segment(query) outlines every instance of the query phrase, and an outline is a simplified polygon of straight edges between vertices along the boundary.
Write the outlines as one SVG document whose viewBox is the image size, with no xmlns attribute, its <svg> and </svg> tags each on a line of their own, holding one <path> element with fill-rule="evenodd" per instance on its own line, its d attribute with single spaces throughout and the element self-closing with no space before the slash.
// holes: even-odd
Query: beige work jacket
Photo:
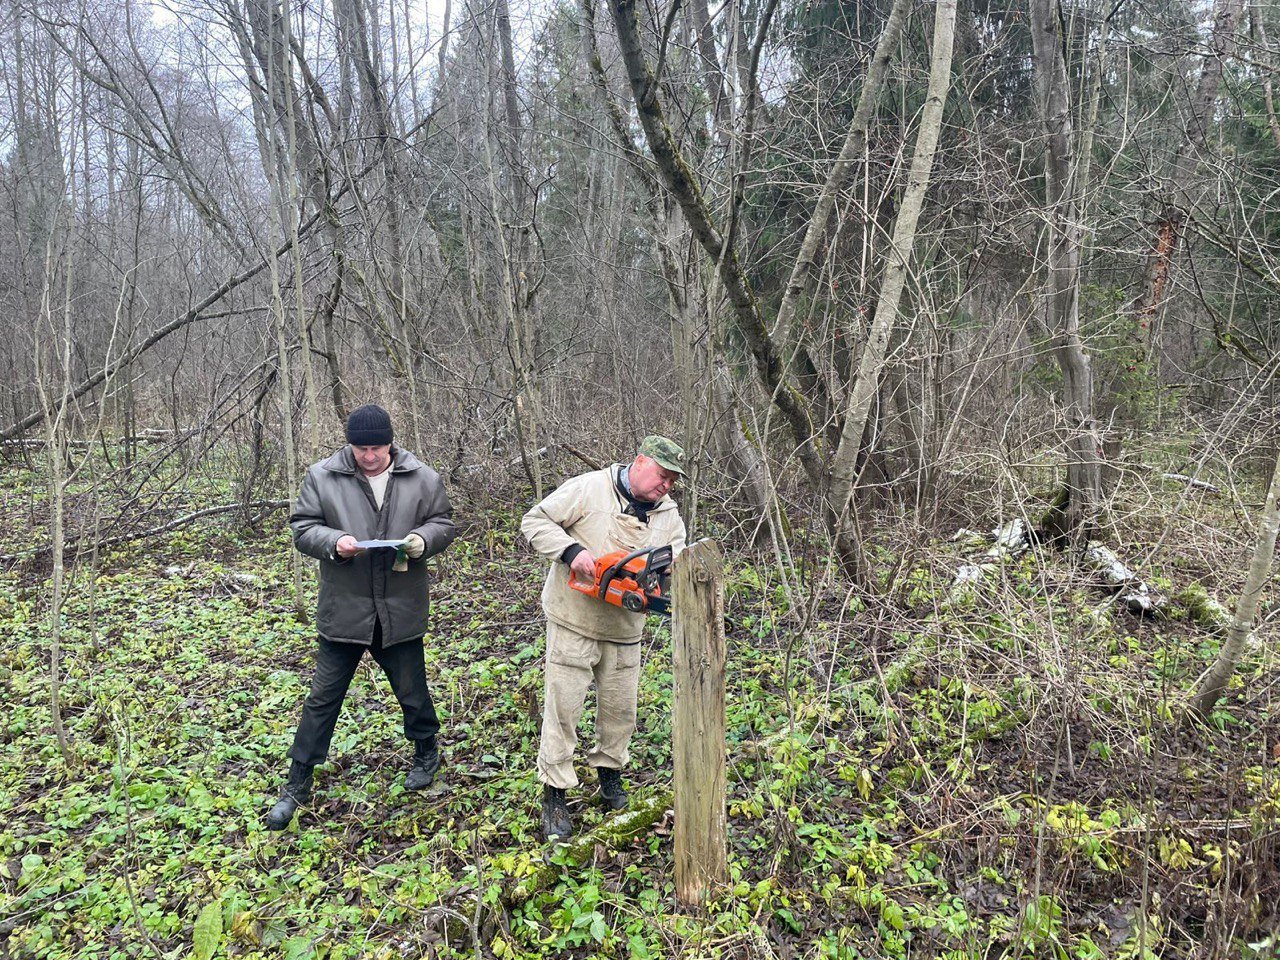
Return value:
<svg viewBox="0 0 1280 960">
<path fill-rule="evenodd" d="M 640 639 L 645 619 L 644 613 L 633 613 L 572 589 L 568 584 L 570 567 L 559 559 L 565 549 L 577 542 L 598 558 L 609 552 L 672 544 L 677 554 L 686 544 L 686 529 L 674 501 L 665 496 L 649 513 L 647 524 L 623 512 L 627 504 L 614 485 L 621 465 L 616 465 L 570 478 L 525 514 L 520 531 L 539 554 L 551 561 L 541 600 L 547 619 L 593 639 L 630 644 Z"/>
</svg>

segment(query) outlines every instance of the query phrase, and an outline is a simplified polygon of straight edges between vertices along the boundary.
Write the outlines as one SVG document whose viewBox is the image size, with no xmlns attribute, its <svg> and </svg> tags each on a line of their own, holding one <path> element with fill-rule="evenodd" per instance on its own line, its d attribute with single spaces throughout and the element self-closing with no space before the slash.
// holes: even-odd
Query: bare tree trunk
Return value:
<svg viewBox="0 0 1280 960">
<path fill-rule="evenodd" d="M 826 483 L 827 472 L 817 441 L 817 432 L 809 403 L 788 374 L 783 352 L 770 335 L 742 263 L 729 238 L 716 225 L 699 183 L 673 136 L 662 105 L 657 78 L 646 60 L 634 0 L 610 0 L 609 5 L 640 120 L 662 181 L 679 204 L 693 235 L 716 266 L 741 332 L 751 352 L 762 385 L 782 413 L 794 437 L 796 455 L 816 489 Z"/>
<path fill-rule="evenodd" d="M 284 174 L 288 182 L 287 226 L 281 238 L 291 244 L 295 315 L 295 323 L 300 345 L 299 352 L 303 370 L 303 401 L 301 410 L 303 459 L 308 461 L 319 454 L 318 422 L 315 415 L 317 396 L 309 324 L 306 317 L 304 302 L 304 281 L 301 246 L 299 233 L 302 217 L 301 175 L 298 164 L 298 130 L 301 119 L 296 115 L 297 103 L 294 96 L 284 98 L 286 108 L 284 153 L 285 167 Z M 286 15 L 281 21 L 285 49 L 292 49 L 294 44 L 290 18 Z M 290 479 L 297 479 L 291 472 Z"/>
<path fill-rule="evenodd" d="M 729 101 L 724 72 L 721 66 L 708 7 L 707 0 L 690 0 L 687 7 L 695 36 L 695 46 L 707 98 L 712 110 L 713 122 L 718 137 L 723 143 L 730 135 Z"/>
<path fill-rule="evenodd" d="M 916 229 L 929 183 L 941 127 L 942 114 L 950 85 L 956 14 L 956 0 L 937 0 L 930 77 L 906 189 L 897 214 L 891 246 L 875 312 L 846 407 L 839 445 L 833 459 L 826 508 L 831 518 L 838 556 L 848 572 L 861 570 L 860 548 L 856 541 L 856 526 L 849 516 L 851 496 L 861 442 L 880 384 L 889 340 L 894 328 L 913 253 Z"/>
<path fill-rule="evenodd" d="M 289 158 L 294 144 L 279 142 L 281 131 L 287 135 L 290 126 L 281 114 L 292 110 L 293 90 L 285 39 L 290 31 L 285 22 L 289 12 L 283 8 L 268 13 L 260 8 L 261 0 L 251 0 L 250 11 L 256 10 L 260 18 L 256 28 L 266 32 L 256 35 L 259 51 L 268 51 L 268 55 L 259 54 L 265 85 L 264 93 L 255 99 L 254 119 L 262 167 L 269 186 L 270 229 L 268 243 L 273 246 L 278 239 L 289 242 L 285 216 L 286 189 L 282 181 L 293 164 Z M 292 491 L 300 476 L 293 417 L 294 389 L 286 307 L 284 301 L 278 258 L 267 255 L 267 263 L 271 285 L 271 316 L 275 339 L 280 388 L 280 434 L 285 456 L 285 493 Z M 307 617 L 302 560 L 300 553 L 291 550 L 290 557 L 295 615 L 300 619 Z M 247 67 L 252 65 L 242 43 Z"/>
<path fill-rule="evenodd" d="M 861 88 L 858 102 L 841 150 L 822 187 L 784 291 L 772 332 L 783 342 L 787 342 L 797 306 L 813 287 L 818 249 L 825 234 L 840 191 L 846 183 L 853 165 L 864 158 L 870 122 L 903 28 L 910 5 L 906 0 L 894 0 Z M 940 125 L 941 104 L 937 112 Z M 928 159 L 932 164 L 932 150 Z M 931 86 L 930 97 L 935 93 Z"/>
<path fill-rule="evenodd" d="M 1200 718 L 1207 718 L 1225 691 L 1231 676 L 1246 649 L 1251 631 L 1257 615 L 1261 594 L 1268 582 L 1280 525 L 1280 456 L 1278 454 L 1262 511 L 1256 541 L 1244 588 L 1238 600 L 1227 637 L 1214 663 L 1200 681 L 1193 698 L 1192 709 Z"/>
<path fill-rule="evenodd" d="M 62 714 L 61 699 L 62 619 L 65 596 L 65 507 L 67 446 L 66 441 L 66 422 L 69 406 L 65 393 L 55 409 L 50 408 L 51 400 L 43 385 L 43 377 L 36 376 L 41 403 L 48 413 L 45 419 L 50 501 L 50 532 L 52 551 L 52 567 L 50 583 L 50 644 L 49 665 L 51 718 L 64 764 L 71 763 L 72 753 Z M 60 333 L 54 329 L 51 285 L 57 271 L 52 236 L 45 257 L 45 288 L 41 313 L 53 343 L 61 353 L 57 367 L 60 378 L 64 378 L 71 365 L 71 348 L 70 329 L 65 329 Z M 43 340 L 37 340 L 37 355 L 44 349 Z M 68 298 L 70 294 L 70 277 L 66 277 Z"/>
<path fill-rule="evenodd" d="M 293 403 L 293 379 L 287 331 L 286 310 L 282 294 L 278 261 L 272 258 L 270 262 L 272 289 L 272 307 L 280 381 L 280 431 L 285 454 L 285 482 L 286 494 L 299 481 L 300 473 L 294 432 Z M 307 612 L 304 591 L 303 564 L 301 554 L 296 551 L 290 551 L 294 606 L 295 612 L 299 619 L 305 619 Z M 278 228 L 277 236 L 283 233 L 278 204 L 283 201 L 277 188 L 273 190 L 274 226 Z"/>
<path fill-rule="evenodd" d="M 1264 89 L 1264 101 L 1266 109 L 1268 124 L 1277 147 L 1280 148 L 1280 120 L 1277 116 L 1275 102 L 1274 85 L 1272 77 L 1273 65 L 1264 62 L 1261 69 Z M 1251 31 L 1259 43 L 1264 57 L 1269 55 L 1269 43 L 1263 18 L 1257 2 L 1251 2 L 1248 7 Z"/>
<path fill-rule="evenodd" d="M 1235 37 L 1245 0 L 1214 0 L 1214 25 L 1184 129 L 1167 167 L 1165 190 L 1165 205 L 1159 216 L 1146 272 L 1144 287 L 1134 312 L 1137 337 L 1142 346 L 1140 360 L 1148 358 L 1156 324 L 1168 299 L 1174 260 L 1181 241 L 1187 214 L 1187 202 L 1178 196 L 1180 192 L 1193 190 L 1196 152 L 1204 147 L 1214 119 L 1214 109 L 1222 79 L 1227 50 Z"/>
<path fill-rule="evenodd" d="M 1030 0 L 1037 100 L 1045 135 L 1045 175 L 1047 234 L 1046 285 L 1044 297 L 1044 325 L 1055 339 L 1055 354 L 1063 374 L 1063 402 L 1067 425 L 1067 475 L 1065 491 L 1047 524 L 1056 537 L 1077 541 L 1086 540 L 1094 521 L 1100 494 L 1100 439 L 1094 418 L 1092 368 L 1080 334 L 1079 313 L 1080 228 L 1078 187 L 1072 167 L 1074 156 L 1070 90 L 1061 31 L 1062 17 L 1058 0 Z"/>
<path fill-rule="evenodd" d="M 643 195 L 650 222 L 650 230 L 674 317 L 673 336 L 680 392 L 686 409 L 685 441 L 690 450 L 694 436 L 692 413 L 704 407 L 693 400 L 694 385 L 698 380 L 688 334 L 695 316 L 706 314 L 712 327 L 716 325 L 705 288 L 698 278 L 688 231 L 678 210 L 667 207 L 661 186 L 634 143 L 626 117 L 607 82 L 595 31 L 595 0 L 582 0 L 584 56 L 622 155 Z M 753 540 L 766 536 L 768 526 L 765 520 L 776 509 L 765 478 L 764 454 L 747 440 L 731 386 L 733 376 L 724 355 L 723 337 L 713 329 L 708 367 L 713 423 L 719 443 L 738 480 L 740 496 L 754 512 Z M 691 287 L 696 291 L 701 307 L 690 303 Z M 684 511 L 692 518 L 694 510 Z"/>
<path fill-rule="evenodd" d="M 49 78 L 58 68 L 51 58 L 41 58 L 39 44 L 26 45 L 25 12 L 14 2 L 13 38 L 16 97 L 11 164 L 15 213 L 14 231 L 21 260 L 18 268 L 22 295 L 18 302 L 34 330 L 30 340 L 35 390 L 40 409 L 35 422 L 44 421 L 50 507 L 49 530 L 53 549 L 49 611 L 49 697 L 51 720 L 64 764 L 74 759 L 63 716 L 61 699 L 62 619 L 65 596 L 65 538 L 68 419 L 72 409 L 69 386 L 72 375 L 71 289 L 67 189 L 63 147 L 55 126 L 59 105 L 49 100 Z M 55 305 L 58 283 L 64 283 L 61 308 Z"/>
<path fill-rule="evenodd" d="M 740 498 L 752 508 L 751 541 L 758 546 L 768 541 L 772 517 L 776 512 L 776 505 L 768 483 L 762 451 L 749 438 L 743 424 L 738 404 L 732 393 L 733 376 L 725 359 L 719 337 L 715 336 L 713 340 L 714 357 L 710 377 L 710 397 L 718 427 L 717 434 L 723 455 L 729 466 L 729 475 L 740 489 Z"/>
<path fill-rule="evenodd" d="M 528 182 L 529 168 L 515 72 L 511 19 L 507 0 L 498 0 L 494 8 L 494 26 L 499 54 L 498 71 L 504 123 L 499 137 L 510 187 L 510 212 L 513 223 L 504 223 L 498 203 L 499 191 L 486 129 L 484 156 L 489 179 L 490 210 L 496 241 L 500 246 L 503 263 L 501 275 L 508 334 L 507 343 L 513 371 L 514 419 L 523 465 L 538 498 L 542 497 L 544 484 L 542 462 L 537 453 L 544 425 L 536 352 L 537 336 L 534 298 L 540 279 L 533 252 L 535 209 Z"/>
<path fill-rule="evenodd" d="M 918 398 L 913 397 L 911 385 L 908 377 L 899 363 L 886 364 L 884 378 L 885 382 L 884 401 L 891 401 L 896 412 L 904 442 L 904 450 L 910 486 L 918 503 L 932 486 L 932 470 L 934 465 L 929 462 L 925 447 L 925 429 L 922 423 L 926 400 L 923 394 Z M 935 355 L 942 355 L 941 344 L 934 351 Z"/>
</svg>

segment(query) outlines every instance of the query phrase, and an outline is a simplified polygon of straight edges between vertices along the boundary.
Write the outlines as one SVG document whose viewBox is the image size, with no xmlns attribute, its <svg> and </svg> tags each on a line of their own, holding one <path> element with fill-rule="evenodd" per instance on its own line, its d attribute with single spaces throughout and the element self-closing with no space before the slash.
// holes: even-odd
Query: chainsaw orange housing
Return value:
<svg viewBox="0 0 1280 960">
<path fill-rule="evenodd" d="M 575 570 L 570 572 L 569 586 L 580 592 L 634 612 L 643 612 L 653 607 L 655 612 L 666 612 L 670 600 L 663 593 L 661 579 L 650 566 L 649 550 L 631 557 L 628 551 L 615 551 L 597 559 L 592 581 L 580 580 Z M 611 572 L 612 576 L 602 592 L 601 585 Z"/>
</svg>

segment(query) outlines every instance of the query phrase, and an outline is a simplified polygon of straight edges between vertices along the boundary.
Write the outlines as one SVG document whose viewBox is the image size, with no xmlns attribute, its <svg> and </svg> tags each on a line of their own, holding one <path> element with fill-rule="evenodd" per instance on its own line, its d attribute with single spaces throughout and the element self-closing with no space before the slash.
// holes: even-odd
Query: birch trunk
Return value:
<svg viewBox="0 0 1280 960">
<path fill-rule="evenodd" d="M 1193 699 L 1192 710 L 1201 718 L 1207 718 L 1225 691 L 1233 671 L 1247 647 L 1251 630 L 1257 615 L 1261 594 L 1268 581 L 1280 525 L 1280 455 L 1278 455 L 1271 477 L 1245 586 L 1238 600 L 1227 637 L 1215 662 L 1199 683 Z"/>
<path fill-rule="evenodd" d="M 956 14 L 956 0 L 937 0 L 930 77 L 906 189 L 896 219 L 889 255 L 873 319 L 848 400 L 838 446 L 833 459 L 826 506 L 839 557 L 846 570 L 857 571 L 859 563 L 859 549 L 849 511 L 859 449 L 880 384 L 890 337 L 893 331 L 911 263 L 917 226 L 929 183 L 941 127 L 942 115 L 950 85 Z"/>
<path fill-rule="evenodd" d="M 870 121 L 878 101 L 890 63 L 902 32 L 909 6 L 908 0 L 894 0 L 861 89 L 858 102 L 841 150 L 822 188 L 785 288 L 772 332 L 782 342 L 787 342 L 797 305 L 813 287 L 817 251 L 825 233 L 841 189 L 847 181 L 854 164 L 864 158 Z"/>
<path fill-rule="evenodd" d="M 529 183 L 529 168 L 515 70 L 511 21 L 508 0 L 498 0 L 492 12 L 499 57 L 498 70 L 503 117 L 499 135 L 510 191 L 507 199 L 511 222 L 504 222 L 498 203 L 499 191 L 489 138 L 490 121 L 485 124 L 484 152 L 493 229 L 503 262 L 501 277 L 507 325 L 507 342 L 513 373 L 514 422 L 524 469 L 539 500 L 543 495 L 544 484 L 543 467 L 538 452 L 545 424 L 537 363 L 537 324 L 533 299 L 539 282 L 531 249 L 535 213 Z M 485 64 L 486 78 L 492 78 L 491 65 Z"/>
</svg>

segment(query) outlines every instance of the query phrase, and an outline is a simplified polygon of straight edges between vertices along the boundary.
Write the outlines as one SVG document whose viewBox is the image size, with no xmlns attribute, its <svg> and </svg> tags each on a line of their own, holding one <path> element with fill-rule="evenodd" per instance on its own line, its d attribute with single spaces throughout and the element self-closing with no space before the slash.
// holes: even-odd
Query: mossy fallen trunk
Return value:
<svg viewBox="0 0 1280 960">
<path fill-rule="evenodd" d="M 436 911 L 428 923 L 450 948 L 458 950 L 473 946 L 477 936 L 482 943 L 489 941 L 495 931 L 499 914 L 517 909 L 539 893 L 550 889 L 571 867 L 583 865 L 594 856 L 598 846 L 608 849 L 618 849 L 644 835 L 673 807 L 673 793 L 669 788 L 645 796 L 633 797 L 630 808 L 625 812 L 607 818 L 594 829 L 575 837 L 556 852 L 556 863 L 545 863 L 518 883 L 506 886 L 495 908 L 484 908 L 483 913 L 468 917 L 464 911 L 449 908 Z"/>
<path fill-rule="evenodd" d="M 1225 636 L 1231 626 L 1233 618 L 1226 608 L 1213 598 L 1201 584 L 1191 584 L 1175 594 L 1174 601 L 1187 611 L 1188 616 L 1198 626 L 1216 635 Z"/>
<path fill-rule="evenodd" d="M 549 888 L 560 878 L 567 865 L 581 865 L 592 858 L 598 845 L 616 850 L 648 832 L 672 807 L 673 795 L 671 790 L 662 790 L 647 796 L 632 799 L 631 807 L 627 811 L 608 818 L 594 829 L 570 840 L 557 855 L 557 862 L 545 864 L 514 887 L 503 898 L 504 905 L 509 909 L 520 906 L 536 894 Z"/>
</svg>

